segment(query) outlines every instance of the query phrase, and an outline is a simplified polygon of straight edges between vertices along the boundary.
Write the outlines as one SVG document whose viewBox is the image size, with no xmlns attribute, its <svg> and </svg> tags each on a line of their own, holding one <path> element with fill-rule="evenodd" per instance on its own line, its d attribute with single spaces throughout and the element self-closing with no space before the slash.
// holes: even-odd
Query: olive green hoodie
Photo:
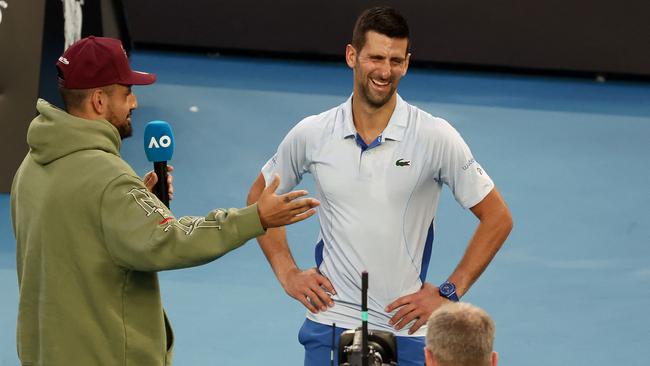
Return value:
<svg viewBox="0 0 650 366">
<path fill-rule="evenodd" d="M 147 191 L 141 180 L 119 154 L 121 140 L 117 129 L 105 120 L 86 120 L 72 116 L 40 99 L 36 105 L 40 114 L 30 124 L 27 139 L 30 149 L 15 176 L 11 194 L 11 212 L 17 244 L 17 267 L 20 297 L 17 333 L 18 354 L 23 365 L 127 365 L 132 366 L 167 365 L 171 363 L 171 332 L 162 308 L 156 271 L 195 266 L 212 261 L 263 232 L 255 204 L 244 209 L 214 210 L 204 217 L 184 217 L 176 219 L 158 199 Z"/>
</svg>

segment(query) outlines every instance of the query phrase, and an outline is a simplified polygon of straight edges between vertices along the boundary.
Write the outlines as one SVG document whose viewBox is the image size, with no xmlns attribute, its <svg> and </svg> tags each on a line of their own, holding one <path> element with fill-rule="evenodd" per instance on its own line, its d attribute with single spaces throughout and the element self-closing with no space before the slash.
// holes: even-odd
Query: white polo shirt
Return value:
<svg viewBox="0 0 650 366">
<path fill-rule="evenodd" d="M 369 274 L 368 307 L 368 322 L 371 329 L 395 331 L 388 323 L 393 314 L 384 312 L 385 307 L 399 297 L 418 291 L 425 280 L 431 252 L 434 233 L 434 220 L 443 183 L 449 186 L 455 198 L 463 208 L 469 208 L 480 202 L 494 187 L 492 180 L 473 157 L 469 148 L 455 129 L 447 121 L 435 117 L 407 103 L 398 95 L 395 109 L 387 126 L 381 135 L 368 146 L 358 137 L 352 118 L 351 97 L 340 106 L 300 121 L 281 142 L 276 153 L 261 170 L 268 185 L 276 172 L 282 180 L 277 194 L 289 192 L 301 181 L 303 174 L 312 173 L 315 182 L 316 198 L 322 202 L 318 210 L 320 231 L 316 247 L 316 263 L 322 274 L 329 278 L 337 292 L 333 299 L 336 305 L 327 311 L 316 314 L 307 313 L 308 318 L 319 323 L 353 329 L 360 326 L 361 272 L 367 270 Z M 423 327 L 413 336 L 424 336 L 427 328 Z M 395 334 L 407 337 L 407 327 Z"/>
</svg>

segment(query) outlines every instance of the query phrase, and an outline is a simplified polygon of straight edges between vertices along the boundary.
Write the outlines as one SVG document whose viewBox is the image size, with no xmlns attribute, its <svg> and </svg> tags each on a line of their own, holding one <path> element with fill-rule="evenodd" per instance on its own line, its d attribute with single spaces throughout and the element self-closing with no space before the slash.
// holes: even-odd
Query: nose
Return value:
<svg viewBox="0 0 650 366">
<path fill-rule="evenodd" d="M 135 109 L 139 107 L 138 106 L 137 97 L 132 92 L 131 97 L 132 97 L 131 104 L 131 109 Z"/>
<path fill-rule="evenodd" d="M 386 62 L 382 62 L 379 68 L 379 72 L 382 79 L 386 79 L 390 78 L 391 72 L 391 68 L 390 61 L 387 60 Z"/>
</svg>

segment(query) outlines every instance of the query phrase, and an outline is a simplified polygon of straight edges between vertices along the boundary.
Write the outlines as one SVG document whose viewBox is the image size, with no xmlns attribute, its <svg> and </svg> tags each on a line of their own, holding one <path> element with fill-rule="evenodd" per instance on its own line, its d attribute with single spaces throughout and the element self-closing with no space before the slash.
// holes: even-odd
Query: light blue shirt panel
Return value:
<svg viewBox="0 0 650 366">
<path fill-rule="evenodd" d="M 281 143 L 275 156 L 261 169 L 268 183 L 275 172 L 281 176 L 280 193 L 288 192 L 299 183 L 304 173 L 312 173 L 316 186 L 316 197 L 322 202 L 319 208 L 320 238 L 325 243 L 320 271 L 330 279 L 337 291 L 336 306 L 326 312 L 307 315 L 310 319 L 327 324 L 334 322 L 341 326 L 352 328 L 358 326 L 360 295 L 360 274 L 364 269 L 369 271 L 369 322 L 372 328 L 389 330 L 388 321 L 392 315 L 384 312 L 383 308 L 398 297 L 417 291 L 422 284 L 419 277 L 427 232 L 435 216 L 442 184 L 448 184 L 458 202 L 464 207 L 470 207 L 481 200 L 494 186 L 485 171 L 477 172 L 478 163 L 472 163 L 471 153 L 460 136 L 447 122 L 406 103 L 398 96 L 397 106 L 382 136 L 382 144 L 362 153 L 354 138 L 356 132 L 351 117 L 351 99 L 338 107 L 315 116 L 308 117 L 295 126 Z M 400 159 L 411 164 L 399 166 L 395 163 Z M 424 335 L 423 329 L 414 335 Z M 405 330 L 398 335 L 407 335 Z"/>
</svg>

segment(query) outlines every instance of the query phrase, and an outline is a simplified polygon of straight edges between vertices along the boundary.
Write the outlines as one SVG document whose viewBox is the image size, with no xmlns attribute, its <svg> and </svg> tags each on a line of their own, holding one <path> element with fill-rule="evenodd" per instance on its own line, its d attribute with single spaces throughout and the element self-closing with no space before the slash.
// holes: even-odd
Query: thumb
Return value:
<svg viewBox="0 0 650 366">
<path fill-rule="evenodd" d="M 272 194 L 276 192 L 276 191 L 279 186 L 280 182 L 280 178 L 278 174 L 274 174 L 272 182 L 267 187 L 265 190 L 268 194 Z"/>
</svg>

